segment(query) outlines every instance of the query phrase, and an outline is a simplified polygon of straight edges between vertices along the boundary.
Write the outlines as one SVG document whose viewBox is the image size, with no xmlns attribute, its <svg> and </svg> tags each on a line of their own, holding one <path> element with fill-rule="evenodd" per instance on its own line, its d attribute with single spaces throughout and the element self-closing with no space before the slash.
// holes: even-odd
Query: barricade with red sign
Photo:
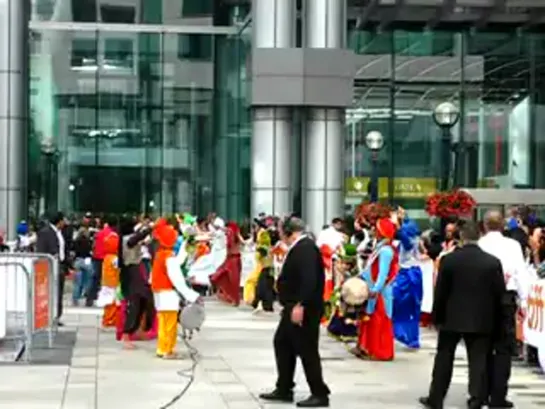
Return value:
<svg viewBox="0 0 545 409">
<path fill-rule="evenodd" d="M 534 281 L 530 287 L 527 302 L 526 316 L 524 318 L 524 323 L 522 327 L 522 340 L 528 345 L 532 346 L 538 350 L 539 360 L 543 370 L 545 367 L 545 316 L 544 310 L 545 304 L 545 280 L 541 279 L 540 280 Z"/>
<path fill-rule="evenodd" d="M 34 292 L 33 296 L 34 306 L 34 330 L 42 330 L 47 328 L 50 324 L 51 317 L 50 316 L 50 294 L 51 290 L 50 279 L 50 274 L 51 264 L 49 260 L 44 258 L 39 258 L 33 262 L 33 274 Z"/>
<path fill-rule="evenodd" d="M 50 255 L 33 253 L 1 253 L 0 258 L 0 298 L 6 302 L 0 302 L 0 340 L 9 347 L 9 351 L 1 351 L 6 355 L 13 354 L 13 361 L 21 358 L 25 361 L 31 361 L 31 354 L 35 337 L 42 333 L 47 333 L 47 344 L 49 348 L 53 347 L 56 325 L 55 321 L 58 286 L 58 273 L 59 269 L 57 260 Z"/>
</svg>

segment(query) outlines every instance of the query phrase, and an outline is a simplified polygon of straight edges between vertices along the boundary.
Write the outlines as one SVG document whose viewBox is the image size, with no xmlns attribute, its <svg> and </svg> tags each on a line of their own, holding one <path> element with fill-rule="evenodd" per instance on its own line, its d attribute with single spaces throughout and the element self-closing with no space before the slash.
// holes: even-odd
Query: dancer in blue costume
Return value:
<svg viewBox="0 0 545 409">
<path fill-rule="evenodd" d="M 410 348 L 417 349 L 420 347 L 420 329 L 419 325 L 423 292 L 422 271 L 419 265 L 419 240 L 420 232 L 418 227 L 415 222 L 405 218 L 399 220 L 400 224 L 396 237 L 399 242 L 399 270 L 394 283 L 393 290 L 393 319 L 395 339 Z"/>
</svg>

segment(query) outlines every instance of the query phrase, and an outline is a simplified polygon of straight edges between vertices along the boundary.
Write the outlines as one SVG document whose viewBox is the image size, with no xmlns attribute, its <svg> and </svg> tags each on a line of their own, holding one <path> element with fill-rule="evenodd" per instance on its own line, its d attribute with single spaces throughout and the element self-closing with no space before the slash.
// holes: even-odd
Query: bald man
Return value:
<svg viewBox="0 0 545 409">
<path fill-rule="evenodd" d="M 498 211 L 490 211 L 485 214 L 484 223 L 485 235 L 477 242 L 483 250 L 499 259 L 503 269 L 507 292 L 503 303 L 504 309 L 503 320 L 498 338 L 494 342 L 489 370 L 490 388 L 490 408 L 513 408 L 513 403 L 507 400 L 508 384 L 511 372 L 511 359 L 516 350 L 516 316 L 518 307 L 524 313 L 526 306 L 526 302 L 530 281 L 521 247 L 517 241 L 503 235 L 504 221 L 502 214 Z"/>
</svg>

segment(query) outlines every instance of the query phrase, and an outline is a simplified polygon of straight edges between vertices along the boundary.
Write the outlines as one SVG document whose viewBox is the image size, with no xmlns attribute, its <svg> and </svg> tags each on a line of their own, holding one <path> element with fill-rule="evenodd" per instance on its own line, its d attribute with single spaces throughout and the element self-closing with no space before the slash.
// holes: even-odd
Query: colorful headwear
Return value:
<svg viewBox="0 0 545 409">
<path fill-rule="evenodd" d="M 168 248 L 173 248 L 175 245 L 178 238 L 178 234 L 174 228 L 164 219 L 160 219 L 156 224 L 153 232 L 153 236 L 159 243 L 161 247 Z"/>
<path fill-rule="evenodd" d="M 238 236 L 240 233 L 240 229 L 236 222 L 231 221 L 227 223 L 226 228 L 228 229 L 234 234 Z"/>
<path fill-rule="evenodd" d="M 396 232 L 396 227 L 394 223 L 388 218 L 382 218 L 377 221 L 376 226 L 377 230 L 383 238 L 385 238 L 389 240 L 393 240 L 395 236 Z"/>
<path fill-rule="evenodd" d="M 24 235 L 28 234 L 29 230 L 29 229 L 28 225 L 26 221 L 22 221 L 18 224 L 16 232 L 17 235 Z"/>
<path fill-rule="evenodd" d="M 339 249 L 338 254 L 339 259 L 346 262 L 356 262 L 357 260 L 357 247 L 351 244 L 345 244 Z"/>
<path fill-rule="evenodd" d="M 112 254 L 116 254 L 118 253 L 119 245 L 119 237 L 117 233 L 113 232 L 111 232 L 104 240 L 104 249 L 105 253 L 110 255 Z"/>
<path fill-rule="evenodd" d="M 184 213 L 183 216 L 183 223 L 187 225 L 194 225 L 197 219 L 196 217 L 188 213 Z"/>
</svg>

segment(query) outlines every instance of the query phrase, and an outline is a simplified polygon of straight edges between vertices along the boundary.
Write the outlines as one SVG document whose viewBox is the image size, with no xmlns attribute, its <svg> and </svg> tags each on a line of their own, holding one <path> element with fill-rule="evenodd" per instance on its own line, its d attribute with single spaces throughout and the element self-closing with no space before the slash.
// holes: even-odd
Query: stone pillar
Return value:
<svg viewBox="0 0 545 409">
<path fill-rule="evenodd" d="M 17 0 L 1 0 L 0 5 L 0 229 L 4 230 L 9 240 L 16 236 L 16 227 L 19 221 L 26 216 L 27 210 L 26 172 L 27 168 L 27 149 L 28 133 L 27 128 L 28 106 L 28 36 L 29 6 L 30 2 Z"/>
<path fill-rule="evenodd" d="M 251 209 L 253 218 L 260 212 L 280 215 L 292 212 L 293 193 L 292 184 L 292 167 L 290 149 L 293 131 L 291 109 L 286 107 L 270 106 L 255 106 L 253 110 L 252 161 L 252 188 Z M 253 20 L 253 48 L 293 48 L 295 44 L 295 34 L 296 2 L 292 0 L 253 0 L 252 4 Z"/>
<path fill-rule="evenodd" d="M 318 233 L 324 224 L 328 224 L 334 217 L 342 217 L 344 213 L 343 177 L 345 128 L 344 124 L 345 110 L 341 108 L 324 107 L 308 108 L 306 130 L 303 146 L 304 185 L 303 190 L 303 200 L 304 218 L 313 232 Z M 306 0 L 304 13 L 306 31 L 305 42 L 306 48 L 315 49 L 343 49 L 345 44 L 346 16 L 346 0 Z"/>
</svg>

